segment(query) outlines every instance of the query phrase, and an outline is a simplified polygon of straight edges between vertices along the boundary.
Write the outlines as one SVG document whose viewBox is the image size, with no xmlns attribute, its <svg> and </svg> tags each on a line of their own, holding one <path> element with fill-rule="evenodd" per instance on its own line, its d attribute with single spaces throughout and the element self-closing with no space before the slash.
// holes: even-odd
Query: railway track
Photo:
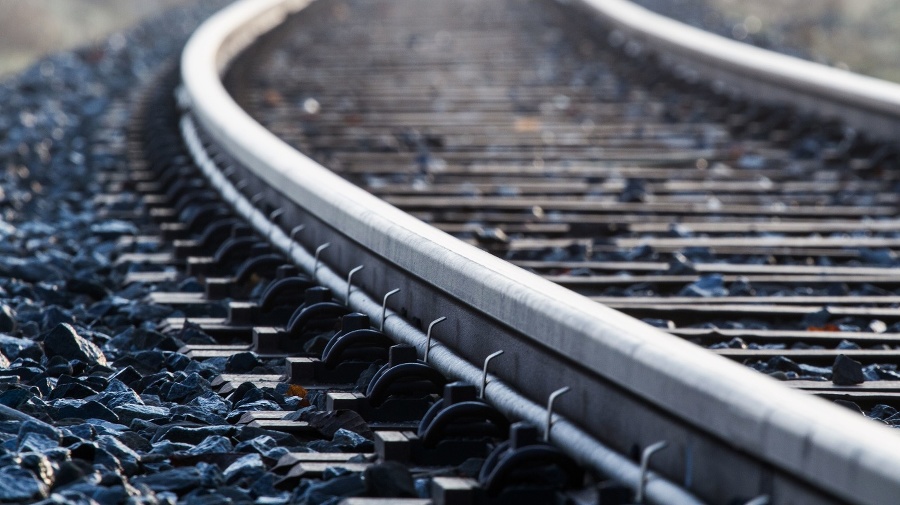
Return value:
<svg viewBox="0 0 900 505">
<path fill-rule="evenodd" d="M 277 465 L 287 487 L 305 478 L 375 477 L 398 460 L 434 503 L 570 500 L 579 503 L 886 503 L 896 494 L 897 442 L 890 430 L 845 409 L 790 389 L 851 402 L 873 417 L 889 417 L 895 390 L 893 259 L 896 198 L 889 189 L 892 151 L 835 123 L 709 90 L 682 66 L 666 68 L 693 56 L 668 38 L 660 42 L 631 9 L 535 2 L 307 2 L 271 0 L 237 3 L 201 27 L 184 50 L 176 110 L 171 77 L 146 104 L 143 147 L 148 156 L 122 185 L 139 190 L 160 227 L 154 236 L 123 239 L 121 263 L 133 266 L 128 281 L 156 286 L 148 299 L 184 312 L 159 330 L 181 336 L 198 331 L 215 342 L 191 343 L 180 352 L 199 363 L 228 358 L 231 368 L 212 383 L 221 396 L 240 403 L 251 390 L 280 409 L 252 409 L 229 421 L 310 441 L 340 424 L 356 449 L 337 454 L 334 438 L 313 455 L 291 452 Z M 421 418 L 448 420 L 452 414 L 425 413 L 442 395 L 444 407 L 461 405 L 458 432 L 435 437 Z M 229 97 L 219 75 L 225 71 L 230 92 L 264 124 L 257 124 Z M 469 456 L 489 460 L 476 472 L 459 470 Z M 844 375 L 863 374 L 863 385 L 840 384 Z M 732 362 L 744 362 L 786 382 L 780 383 Z"/>
</svg>

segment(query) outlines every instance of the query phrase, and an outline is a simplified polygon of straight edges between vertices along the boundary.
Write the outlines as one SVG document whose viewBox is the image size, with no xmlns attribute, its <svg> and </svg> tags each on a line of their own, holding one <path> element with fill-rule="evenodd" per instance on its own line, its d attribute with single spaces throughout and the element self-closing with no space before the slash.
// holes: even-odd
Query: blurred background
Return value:
<svg viewBox="0 0 900 505">
<path fill-rule="evenodd" d="M 895 30 L 900 24 L 900 1 L 892 0 L 635 0 L 640 4 L 694 25 L 739 40 L 873 76 L 900 82 L 900 38 Z M 104 37 L 158 11 L 192 0 L 0 0 L 0 77 L 21 70 L 43 54 L 85 44 Z"/>
<path fill-rule="evenodd" d="M 900 36 L 896 28 L 900 25 L 900 2 L 893 0 L 665 0 L 678 10 L 680 4 L 700 3 L 709 7 L 708 12 L 712 22 L 723 25 L 721 31 L 735 39 L 756 43 L 763 46 L 770 45 L 774 49 L 857 72 L 900 82 Z"/>
<path fill-rule="evenodd" d="M 191 0 L 0 0 L 0 78 L 23 69 L 42 55 L 86 44 L 103 39 L 110 34 L 125 28 L 142 18 L 153 15 L 168 7 L 186 3 Z"/>
</svg>

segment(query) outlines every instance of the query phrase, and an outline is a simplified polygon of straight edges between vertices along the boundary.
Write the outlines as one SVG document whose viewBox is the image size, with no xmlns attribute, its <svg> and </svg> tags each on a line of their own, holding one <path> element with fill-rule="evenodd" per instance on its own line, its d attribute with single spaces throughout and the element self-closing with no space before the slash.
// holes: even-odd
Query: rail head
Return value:
<svg viewBox="0 0 900 505">
<path fill-rule="evenodd" d="M 186 46 L 181 63 L 184 102 L 205 134 L 255 175 L 362 246 L 418 278 L 439 280 L 442 291 L 570 358 L 573 364 L 620 386 L 689 424 L 703 419 L 712 435 L 755 457 L 840 497 L 860 503 L 885 503 L 894 499 L 900 487 L 900 440 L 890 431 L 847 410 L 789 389 L 771 379 L 594 302 L 444 234 L 359 189 L 297 151 L 262 127 L 237 105 L 225 89 L 220 78 L 232 60 L 257 37 L 309 2 L 304 0 L 243 0 L 221 12 L 197 30 Z"/>
<path fill-rule="evenodd" d="M 585 9 L 675 66 L 679 66 L 704 80 L 715 81 L 727 89 L 735 90 L 754 100 L 772 103 L 787 103 L 808 113 L 841 120 L 845 124 L 880 140 L 895 141 L 900 135 L 900 84 L 866 76 L 763 49 L 716 35 L 657 14 L 626 0 L 578 0 Z"/>
</svg>

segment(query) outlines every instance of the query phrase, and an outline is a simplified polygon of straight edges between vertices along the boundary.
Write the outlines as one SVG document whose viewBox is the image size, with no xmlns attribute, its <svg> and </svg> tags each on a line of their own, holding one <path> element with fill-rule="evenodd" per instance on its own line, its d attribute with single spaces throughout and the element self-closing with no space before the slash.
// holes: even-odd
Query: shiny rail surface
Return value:
<svg viewBox="0 0 900 505">
<path fill-rule="evenodd" d="M 437 365 L 457 377 L 478 381 L 478 364 L 497 349 L 507 353 L 492 369 L 497 379 L 488 386 L 486 395 L 515 417 L 537 420 L 545 414 L 539 406 L 557 387 L 570 386 L 578 401 L 561 399 L 556 411 L 562 416 L 553 426 L 551 438 L 584 463 L 632 485 L 640 477 L 633 465 L 604 449 L 610 446 L 622 455 L 665 439 L 671 447 L 654 458 L 652 468 L 666 479 L 650 479 L 648 497 L 657 503 L 692 502 L 691 493 L 709 502 L 768 495 L 778 502 L 803 501 L 878 503 L 889 501 L 900 487 L 895 471 L 900 447 L 892 433 L 849 412 L 788 389 L 771 380 L 498 259 L 426 225 L 341 179 L 273 136 L 238 107 L 223 88 L 220 77 L 237 55 L 259 36 L 278 25 L 289 12 L 306 8 L 306 2 L 241 2 L 212 19 L 191 41 L 182 60 L 184 135 L 208 176 L 240 213 L 251 217 L 257 229 L 336 292 L 346 291 L 345 277 L 357 264 L 378 265 L 355 276 L 351 302 L 359 310 L 380 318 L 382 295 L 400 286 L 401 294 L 392 298 L 386 329 L 424 351 L 423 323 L 447 316 L 455 325 L 453 333 L 435 333 L 440 344 L 430 351 Z M 222 174 L 203 155 L 201 137 L 219 146 L 234 162 L 233 174 Z M 319 262 L 313 252 L 324 243 L 340 244 L 338 255 L 322 254 Z M 277 209 L 281 210 L 277 226 L 267 217 Z M 294 238 L 291 232 L 299 223 L 307 227 Z M 687 480 L 688 494 L 672 483 Z M 266 202 L 265 208 L 255 209 L 250 201 Z M 479 335 L 479 339 L 462 339 L 451 335 Z"/>
<path fill-rule="evenodd" d="M 787 103 L 806 111 L 838 119 L 876 138 L 894 141 L 900 131 L 900 85 L 761 49 L 724 38 L 672 20 L 637 6 L 625 0 L 579 0 L 588 15 L 598 16 L 625 33 L 636 43 L 644 44 L 658 53 L 673 71 L 687 74 L 691 79 L 716 81 L 716 85 L 770 103 Z"/>
</svg>

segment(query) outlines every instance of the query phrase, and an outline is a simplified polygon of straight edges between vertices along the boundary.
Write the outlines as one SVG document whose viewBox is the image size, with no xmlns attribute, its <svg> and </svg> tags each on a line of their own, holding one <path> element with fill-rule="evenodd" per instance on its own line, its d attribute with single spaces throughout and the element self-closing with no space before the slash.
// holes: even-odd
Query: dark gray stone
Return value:
<svg viewBox="0 0 900 505">
<path fill-rule="evenodd" d="M 376 497 L 393 498 L 416 497 L 415 485 L 409 470 L 402 464 L 392 461 L 381 463 L 370 466 L 364 471 L 364 479 L 367 496 Z"/>
<path fill-rule="evenodd" d="M 256 355 L 251 352 L 243 352 L 232 355 L 228 358 L 226 363 L 225 370 L 228 373 L 247 373 L 252 371 L 259 363 Z"/>
<path fill-rule="evenodd" d="M 53 462 L 43 454 L 31 452 L 20 455 L 20 464 L 22 468 L 30 471 L 39 481 L 47 486 L 53 486 L 55 470 Z M 68 459 L 63 457 L 58 459 L 61 462 Z"/>
<path fill-rule="evenodd" d="M 326 437 L 332 438 L 336 436 L 341 429 L 355 433 L 367 439 L 373 439 L 374 435 L 367 422 L 357 412 L 350 410 L 319 411 L 311 408 L 308 408 L 286 415 L 284 419 L 293 420 L 306 421 L 312 426 L 316 428 Z"/>
<path fill-rule="evenodd" d="M 33 452 L 42 453 L 58 447 L 59 443 L 42 434 L 34 433 L 29 433 L 23 436 L 19 437 L 18 436 L 16 450 L 19 452 Z"/>
<path fill-rule="evenodd" d="M 51 441 L 55 445 L 59 445 L 63 436 L 62 431 L 46 423 L 28 420 L 22 423 L 19 427 L 19 431 L 17 435 L 19 443 L 20 444 L 25 437 L 29 435 L 40 435 Z"/>
<path fill-rule="evenodd" d="M 6 277 L 17 278 L 33 284 L 48 281 L 46 282 L 64 279 L 65 275 L 59 268 L 40 259 L 23 260 L 18 258 L 7 258 L 0 258 L 0 270 Z"/>
<path fill-rule="evenodd" d="M 17 328 L 17 324 L 15 311 L 9 306 L 5 304 L 0 304 L 0 332 L 5 333 L 14 333 Z"/>
<path fill-rule="evenodd" d="M 187 366 L 193 361 L 183 354 L 176 352 L 166 352 L 167 355 L 165 363 L 167 368 L 172 371 L 184 371 Z"/>
<path fill-rule="evenodd" d="M 111 410 L 102 404 L 96 401 L 68 400 L 59 400 L 54 403 L 55 417 L 57 419 L 73 418 L 78 419 L 95 419 L 117 423 L 120 421 L 119 417 Z"/>
<path fill-rule="evenodd" d="M 298 491 L 303 490 L 292 500 L 301 503 L 307 503 L 313 505 L 318 505 L 328 502 L 335 503 L 341 501 L 334 498 L 361 496 L 365 491 L 365 485 L 363 482 L 361 474 L 350 474 L 323 481 L 312 482 L 307 488 L 298 488 Z"/>
<path fill-rule="evenodd" d="M 679 296 L 700 297 L 722 297 L 728 295 L 728 290 L 725 288 L 723 278 L 720 274 L 713 274 L 711 275 L 702 275 L 700 279 L 684 288 L 679 292 Z"/>
<path fill-rule="evenodd" d="M 667 273 L 671 275 L 679 275 L 696 274 L 696 268 L 693 262 L 680 252 L 674 252 L 668 266 Z"/>
<path fill-rule="evenodd" d="M 895 370 L 887 370 L 881 367 L 876 367 L 875 370 L 878 376 L 878 380 L 900 380 L 900 374 Z"/>
<path fill-rule="evenodd" d="M 374 450 L 374 445 L 372 441 L 356 433 L 342 428 L 337 431 L 331 441 L 324 440 L 320 440 L 309 443 L 308 447 L 313 450 L 319 452 L 368 452 Z"/>
<path fill-rule="evenodd" d="M 32 366 L 18 366 L 19 364 L 14 362 L 10 366 L 10 368 L 4 369 L 0 369 L 0 377 L 19 377 L 24 382 L 31 381 L 44 372 L 41 368 Z"/>
<path fill-rule="evenodd" d="M 802 373 L 802 370 L 797 363 L 784 356 L 776 356 L 769 359 L 765 366 L 771 371 L 778 371 L 787 372 Z"/>
<path fill-rule="evenodd" d="M 111 380 L 104 391 L 89 399 L 98 401 L 113 410 L 117 405 L 131 404 L 143 404 L 142 399 L 129 387 L 120 381 L 116 380 Z"/>
<path fill-rule="evenodd" d="M 109 295 L 109 290 L 96 279 L 84 278 L 68 278 L 65 285 L 66 290 L 71 293 L 83 294 L 89 296 L 95 300 L 100 300 Z"/>
<path fill-rule="evenodd" d="M 261 436 L 268 436 L 275 440 L 278 446 L 294 446 L 299 445 L 298 439 L 292 435 L 280 431 L 270 430 L 252 426 L 242 425 L 236 427 L 236 432 L 230 437 L 239 442 L 245 442 Z"/>
<path fill-rule="evenodd" d="M 28 390 L 17 387 L 17 388 L 0 393 L 0 404 L 17 409 L 30 400 L 35 397 L 34 393 Z"/>
<path fill-rule="evenodd" d="M 225 479 L 227 483 L 232 483 L 237 479 L 243 476 L 253 475 L 257 475 L 266 468 L 260 456 L 254 452 L 243 456 L 227 467 L 223 473 Z"/>
<path fill-rule="evenodd" d="M 192 373 L 181 381 L 172 383 L 165 396 L 166 401 L 182 403 L 187 402 L 197 397 L 210 390 L 210 383 L 205 379 L 196 373 Z"/>
<path fill-rule="evenodd" d="M 124 235 L 136 235 L 138 231 L 135 225 L 129 222 L 118 220 L 108 220 L 91 225 L 90 229 L 92 234 L 97 235 L 105 239 L 117 238 Z"/>
<path fill-rule="evenodd" d="M 45 498 L 48 494 L 48 486 L 35 477 L 33 473 L 23 468 L 15 466 L 8 466 L 0 469 L 0 502 L 14 502 L 23 503 L 31 500 Z"/>
<path fill-rule="evenodd" d="M 53 400 L 64 398 L 77 399 L 83 399 L 98 393 L 82 383 L 76 382 L 59 385 L 55 388 L 48 397 L 48 399 Z"/>
<path fill-rule="evenodd" d="M 88 441 L 73 443 L 69 448 L 71 457 L 74 459 L 79 459 L 92 462 L 94 460 L 98 447 L 96 443 Z"/>
<path fill-rule="evenodd" d="M 152 444 L 162 440 L 168 440 L 172 442 L 184 443 L 192 445 L 199 444 L 209 436 L 218 435 L 228 437 L 234 432 L 235 428 L 231 426 L 214 426 L 202 427 L 173 425 L 160 428 L 151 440 Z"/>
<path fill-rule="evenodd" d="M 130 384 L 137 392 L 141 392 L 141 394 L 155 394 L 147 391 L 150 387 L 158 384 L 172 381 L 175 377 L 169 372 L 165 371 L 163 372 L 154 373 L 145 376 L 135 383 Z"/>
<path fill-rule="evenodd" d="M 98 446 L 95 453 L 93 462 L 96 468 L 98 466 L 104 467 L 108 470 L 118 473 L 123 473 L 124 469 L 120 460 L 111 452 Z"/>
<path fill-rule="evenodd" d="M 93 469 L 90 463 L 82 459 L 73 459 L 72 461 L 68 461 L 61 463 L 59 468 L 56 473 L 55 487 L 58 488 L 76 481 L 91 473 Z"/>
<path fill-rule="evenodd" d="M 107 345 L 112 348 L 131 351 L 144 350 L 155 352 L 160 352 L 159 357 L 160 363 L 164 362 L 165 358 L 160 351 L 176 351 L 183 346 L 182 342 L 172 337 L 153 331 L 137 327 L 130 327 L 112 338 Z M 139 367 L 135 366 L 138 371 L 145 374 L 159 371 L 159 367 L 146 371 Z"/>
<path fill-rule="evenodd" d="M 263 394 L 256 385 L 250 382 L 243 382 L 229 395 L 229 399 L 233 402 L 236 407 L 243 403 L 247 402 L 247 403 L 258 400 L 263 398 Z"/>
<path fill-rule="evenodd" d="M 61 324 L 66 324 L 71 325 L 75 322 L 70 313 L 56 306 L 52 306 L 45 310 L 42 316 L 40 325 L 41 325 L 42 330 L 47 331 Z"/>
<path fill-rule="evenodd" d="M 7 357 L 12 360 L 17 359 L 23 349 L 32 347 L 36 348 L 37 346 L 34 341 L 27 339 L 14 337 L 7 335 L 0 335 L 0 351 Z"/>
<path fill-rule="evenodd" d="M 221 416 L 225 416 L 232 410 L 232 403 L 211 391 L 208 391 L 188 402 L 188 405 L 197 407 Z"/>
<path fill-rule="evenodd" d="M 104 435 L 98 438 L 98 446 L 104 450 L 115 456 L 120 463 L 123 471 L 127 475 L 133 475 L 140 469 L 140 456 L 133 450 L 116 438 L 109 435 Z"/>
<path fill-rule="evenodd" d="M 149 452 L 153 447 L 146 438 L 139 435 L 133 431 L 127 431 L 118 436 L 119 441 L 132 450 L 139 453 L 144 452 Z"/>
<path fill-rule="evenodd" d="M 807 327 L 820 328 L 825 326 L 831 319 L 832 315 L 826 307 L 814 313 L 807 314 L 803 320 L 803 326 Z"/>
<path fill-rule="evenodd" d="M 192 445 L 184 443 L 177 443 L 166 440 L 161 441 L 152 444 L 152 448 L 148 453 L 162 455 L 168 457 L 175 453 L 187 452 L 194 446 Z"/>
<path fill-rule="evenodd" d="M 266 435 L 262 435 L 252 439 L 241 442 L 235 446 L 235 452 L 255 452 L 272 459 L 277 459 L 288 452 L 286 448 L 279 447 L 278 442 L 270 436 Z"/>
<path fill-rule="evenodd" d="M 234 448 L 231 442 L 228 438 L 218 435 L 214 435 L 208 437 L 187 452 L 192 455 L 199 455 L 225 453 L 233 452 Z"/>
<path fill-rule="evenodd" d="M 127 366 L 120 369 L 114 374 L 110 376 L 110 380 L 118 380 L 132 388 L 132 384 L 138 381 L 144 377 L 139 373 L 131 366 Z"/>
<path fill-rule="evenodd" d="M 827 379 L 831 377 L 832 370 L 827 367 L 818 367 L 802 363 L 797 366 L 801 370 L 800 375 L 810 377 Z"/>
<path fill-rule="evenodd" d="M 44 350 L 48 357 L 50 357 L 58 355 L 68 360 L 78 360 L 90 364 L 97 364 L 106 365 L 107 361 L 105 356 L 101 350 L 94 344 L 78 335 L 74 328 L 71 325 L 63 323 L 56 326 L 47 336 L 44 341 Z"/>
<path fill-rule="evenodd" d="M 96 431 L 92 425 L 85 423 L 79 424 L 67 426 L 64 431 L 64 437 L 70 435 L 81 440 L 92 440 L 96 435 Z"/>
<path fill-rule="evenodd" d="M 878 404 L 872 408 L 868 414 L 869 417 L 876 419 L 884 420 L 890 418 L 898 413 L 897 409 L 887 405 L 883 404 Z"/>
<path fill-rule="evenodd" d="M 129 428 L 128 427 L 119 423 L 97 418 L 90 418 L 85 419 L 85 423 L 91 425 L 98 435 L 109 434 L 114 436 L 118 436 Z"/>
<path fill-rule="evenodd" d="M 50 377 L 59 377 L 63 375 L 67 375 L 72 376 L 74 373 L 72 366 L 67 359 L 66 359 L 59 355 L 51 357 L 47 364 L 46 374 Z"/>
<path fill-rule="evenodd" d="M 851 385 L 860 384 L 866 381 L 863 371 L 862 364 L 842 354 L 835 359 L 832 369 L 832 382 L 837 385 Z"/>
<path fill-rule="evenodd" d="M 163 407 L 152 406 L 135 403 L 124 403 L 126 404 L 116 405 L 112 410 L 119 418 L 121 422 L 130 423 L 135 419 L 151 420 L 168 418 L 170 414 L 170 409 Z"/>
<path fill-rule="evenodd" d="M 897 257 L 893 250 L 887 249 L 878 249 L 860 248 L 859 251 L 861 260 L 865 263 L 871 264 L 884 267 L 889 267 L 896 266 L 897 262 Z"/>
<path fill-rule="evenodd" d="M 132 483 L 136 485 L 142 484 L 146 485 L 156 492 L 162 492 L 167 491 L 180 494 L 200 487 L 202 480 L 201 471 L 195 467 L 181 468 L 165 471 L 150 475 L 139 476 L 132 479 Z"/>
<path fill-rule="evenodd" d="M 873 364 L 862 367 L 863 375 L 867 381 L 890 380 L 892 379 L 885 379 L 882 377 L 889 376 L 893 373 L 888 371 L 882 371 L 880 366 L 876 364 Z"/>
<path fill-rule="evenodd" d="M 238 420 L 245 412 L 263 411 L 282 410 L 279 404 L 270 400 L 257 400 L 252 402 L 243 403 L 233 409 L 226 419 L 230 422 Z"/>
</svg>

